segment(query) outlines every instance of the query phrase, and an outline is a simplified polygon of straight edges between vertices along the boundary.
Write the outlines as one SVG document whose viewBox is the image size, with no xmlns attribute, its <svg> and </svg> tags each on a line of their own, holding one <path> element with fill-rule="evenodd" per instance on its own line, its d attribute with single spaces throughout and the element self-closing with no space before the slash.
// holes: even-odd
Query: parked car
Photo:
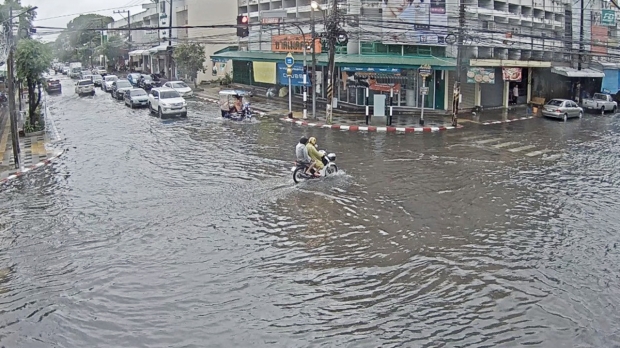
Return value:
<svg viewBox="0 0 620 348">
<path fill-rule="evenodd" d="M 79 96 L 88 95 L 94 96 L 95 94 L 94 84 L 93 84 L 92 80 L 88 79 L 82 79 L 77 82 L 75 86 L 75 93 L 79 95 Z"/>
<path fill-rule="evenodd" d="M 185 101 L 176 90 L 169 88 L 162 87 L 160 88 L 153 88 L 150 93 L 149 96 L 148 106 L 151 113 L 157 112 L 157 113 L 160 118 L 171 115 L 179 115 L 182 117 L 187 117 L 187 105 Z"/>
<path fill-rule="evenodd" d="M 574 101 L 566 99 L 553 99 L 543 106 L 542 111 L 542 115 L 546 117 L 559 118 L 566 122 L 569 118 L 574 117 L 583 118 L 583 109 L 577 105 Z"/>
<path fill-rule="evenodd" d="M 68 75 L 68 74 L 70 70 L 69 66 L 64 66 L 62 69 L 62 74 L 64 75 Z"/>
<path fill-rule="evenodd" d="M 87 74 L 83 75 L 81 78 L 82 80 L 86 79 L 90 79 L 94 83 L 93 75 Z"/>
<path fill-rule="evenodd" d="M 48 94 L 59 93 L 63 92 L 62 91 L 62 88 L 59 80 L 57 79 L 48 79 L 47 81 L 47 85 L 46 90 Z"/>
<path fill-rule="evenodd" d="M 99 75 L 103 76 L 107 75 L 107 71 L 105 67 L 103 66 L 98 66 L 92 70 L 93 75 Z"/>
<path fill-rule="evenodd" d="M 102 89 L 107 92 L 110 92 L 111 90 L 112 83 L 118 80 L 118 77 L 115 75 L 108 75 L 104 77 L 104 80 L 102 84 Z"/>
<path fill-rule="evenodd" d="M 125 91 L 134 87 L 131 84 L 128 80 L 117 80 L 112 83 L 111 89 L 111 93 L 112 97 L 118 100 L 122 100 L 124 95 Z"/>
<path fill-rule="evenodd" d="M 192 90 L 185 82 L 181 81 L 169 81 L 165 83 L 164 82 L 163 87 L 165 87 L 170 88 L 176 90 L 183 97 L 191 97 L 193 96 L 193 92 Z"/>
<path fill-rule="evenodd" d="M 127 79 L 133 86 L 138 87 L 138 81 L 140 78 L 141 74 L 137 73 L 132 73 L 127 75 Z"/>
<path fill-rule="evenodd" d="M 96 75 L 92 75 L 92 79 L 95 86 L 97 87 L 101 87 L 103 82 L 103 77 L 101 75 L 97 74 Z"/>
<path fill-rule="evenodd" d="M 125 91 L 124 98 L 124 104 L 132 108 L 136 107 L 143 107 L 148 106 L 148 93 L 143 89 L 139 88 L 130 89 Z"/>
<path fill-rule="evenodd" d="M 607 111 L 611 111 L 616 114 L 618 104 L 611 95 L 602 93 L 595 93 L 591 99 L 584 99 L 582 104 L 584 108 L 590 111 L 599 111 L 604 114 Z"/>
<path fill-rule="evenodd" d="M 86 70 L 82 70 L 79 75 L 80 79 L 86 79 L 86 76 L 90 76 L 92 75 L 91 71 Z"/>
</svg>

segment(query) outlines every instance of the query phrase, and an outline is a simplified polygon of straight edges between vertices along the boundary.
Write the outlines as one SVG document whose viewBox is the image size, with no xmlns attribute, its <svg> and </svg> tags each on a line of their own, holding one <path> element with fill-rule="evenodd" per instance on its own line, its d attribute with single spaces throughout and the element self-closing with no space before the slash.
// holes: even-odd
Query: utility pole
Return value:
<svg viewBox="0 0 620 348">
<path fill-rule="evenodd" d="M 311 61 L 312 67 L 311 83 L 312 95 L 312 115 L 313 119 L 317 119 L 316 112 L 316 90 L 317 86 L 316 75 L 316 65 L 315 38 L 316 34 L 315 25 L 315 8 L 311 6 L 311 43 L 312 63 Z"/>
<path fill-rule="evenodd" d="M 584 49 L 584 5 L 585 7 L 584 1 L 586 0 L 580 0 L 580 22 L 579 43 L 579 49 L 578 66 L 578 70 L 582 70 L 582 64 Z"/>
<path fill-rule="evenodd" d="M 462 56 L 463 44 L 463 29 L 465 25 L 465 4 L 460 0 L 459 3 L 459 23 L 457 39 L 457 59 L 456 76 L 453 89 L 452 112 L 452 126 L 456 127 L 458 124 L 458 113 L 460 98 L 460 85 L 462 66 L 463 54 Z"/>
<path fill-rule="evenodd" d="M 169 40 L 167 49 L 168 63 L 168 67 L 169 73 L 168 77 L 171 81 L 173 73 L 172 64 L 172 32 L 173 10 L 173 0 L 169 0 L 170 4 L 169 11 L 169 34 L 168 32 Z"/>
<path fill-rule="evenodd" d="M 9 118 L 11 127 L 13 151 L 15 168 L 17 169 L 21 167 L 20 158 L 20 149 L 16 110 L 15 99 L 15 89 L 14 82 L 15 84 L 14 69 L 14 53 L 13 30 L 13 23 L 12 6 L 9 9 L 9 31 L 8 35 L 9 53 L 7 63 L 7 72 L 9 108 Z"/>
<path fill-rule="evenodd" d="M 131 43 L 132 39 L 131 34 L 131 15 L 129 10 L 115 10 L 114 13 L 119 14 L 123 13 L 127 13 L 128 32 L 128 41 L 129 49 L 131 49 Z"/>
<path fill-rule="evenodd" d="M 332 5 L 332 12 L 331 16 L 329 23 L 325 23 L 328 25 L 328 38 L 329 48 L 328 71 L 327 100 L 326 113 L 326 120 L 329 125 L 332 121 L 333 95 L 333 90 L 335 70 L 335 48 L 338 24 L 337 0 L 333 0 Z"/>
</svg>

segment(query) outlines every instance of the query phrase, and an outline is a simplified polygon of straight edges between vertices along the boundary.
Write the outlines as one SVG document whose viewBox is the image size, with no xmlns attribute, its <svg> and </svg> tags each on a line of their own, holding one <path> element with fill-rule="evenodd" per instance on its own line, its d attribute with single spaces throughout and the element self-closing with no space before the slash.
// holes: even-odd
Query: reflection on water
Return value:
<svg viewBox="0 0 620 348">
<path fill-rule="evenodd" d="M 100 92 L 92 99 L 68 95 L 51 100 L 58 128 L 66 139 L 57 146 L 71 149 L 58 164 L 19 179 L 5 189 L 0 207 L 0 295 L 3 305 L 0 321 L 0 340 L 6 347 L 243 347 L 382 347 L 613 346 L 620 345 L 617 327 L 620 320 L 618 209 L 620 175 L 616 169 L 620 147 L 617 118 L 593 118 L 566 125 L 535 120 L 518 125 L 450 133 L 400 136 L 307 129 L 266 119 L 251 125 L 221 121 L 216 107 L 190 100 L 189 120 L 160 120 L 143 110 L 130 110 Z M 335 176 L 294 185 L 290 169 L 300 135 L 317 137 L 320 147 L 337 153 L 340 172 Z M 565 152 L 558 161 L 541 161 L 474 144 L 468 139 L 483 131 L 512 140 L 546 143 Z"/>
</svg>

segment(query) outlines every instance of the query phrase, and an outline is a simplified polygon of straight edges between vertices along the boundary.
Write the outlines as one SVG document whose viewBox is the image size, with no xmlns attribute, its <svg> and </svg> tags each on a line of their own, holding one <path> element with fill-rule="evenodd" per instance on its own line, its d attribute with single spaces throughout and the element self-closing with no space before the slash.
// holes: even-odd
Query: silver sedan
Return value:
<svg viewBox="0 0 620 348">
<path fill-rule="evenodd" d="M 582 118 L 583 114 L 583 109 L 577 105 L 574 101 L 566 99 L 551 99 L 542 109 L 542 115 L 546 117 L 557 118 L 562 119 L 565 123 L 569 118 L 574 117 Z"/>
</svg>

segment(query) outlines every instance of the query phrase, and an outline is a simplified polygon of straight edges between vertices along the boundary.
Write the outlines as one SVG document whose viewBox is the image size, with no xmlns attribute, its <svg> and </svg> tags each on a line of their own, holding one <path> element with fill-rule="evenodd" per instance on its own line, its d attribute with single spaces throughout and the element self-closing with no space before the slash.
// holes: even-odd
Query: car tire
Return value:
<svg viewBox="0 0 620 348">
<path fill-rule="evenodd" d="M 152 106 L 150 102 L 149 101 L 147 108 L 148 106 L 149 113 L 152 115 L 154 112 L 152 108 Z"/>
<path fill-rule="evenodd" d="M 616 114 L 617 109 L 618 108 L 614 106 L 613 110 L 612 108 L 612 113 L 615 114 Z"/>
<path fill-rule="evenodd" d="M 91 94 L 91 96 L 95 96 L 95 91 L 92 91 Z"/>
<path fill-rule="evenodd" d="M 130 105 L 129 105 L 131 109 L 134 109 L 134 105 L 133 102 L 130 101 Z"/>
<path fill-rule="evenodd" d="M 563 118 L 563 122 L 567 122 L 568 118 L 568 114 L 566 113 L 564 114 L 562 120 Z"/>
<path fill-rule="evenodd" d="M 163 117 L 163 112 L 160 106 L 158 109 L 158 115 L 161 120 Z"/>
<path fill-rule="evenodd" d="M 583 112 L 580 111 L 579 114 L 579 119 L 582 119 L 583 117 Z"/>
<path fill-rule="evenodd" d="M 601 115 L 604 115 L 605 113 L 605 107 L 603 107 L 605 106 L 601 107 Z"/>
</svg>

